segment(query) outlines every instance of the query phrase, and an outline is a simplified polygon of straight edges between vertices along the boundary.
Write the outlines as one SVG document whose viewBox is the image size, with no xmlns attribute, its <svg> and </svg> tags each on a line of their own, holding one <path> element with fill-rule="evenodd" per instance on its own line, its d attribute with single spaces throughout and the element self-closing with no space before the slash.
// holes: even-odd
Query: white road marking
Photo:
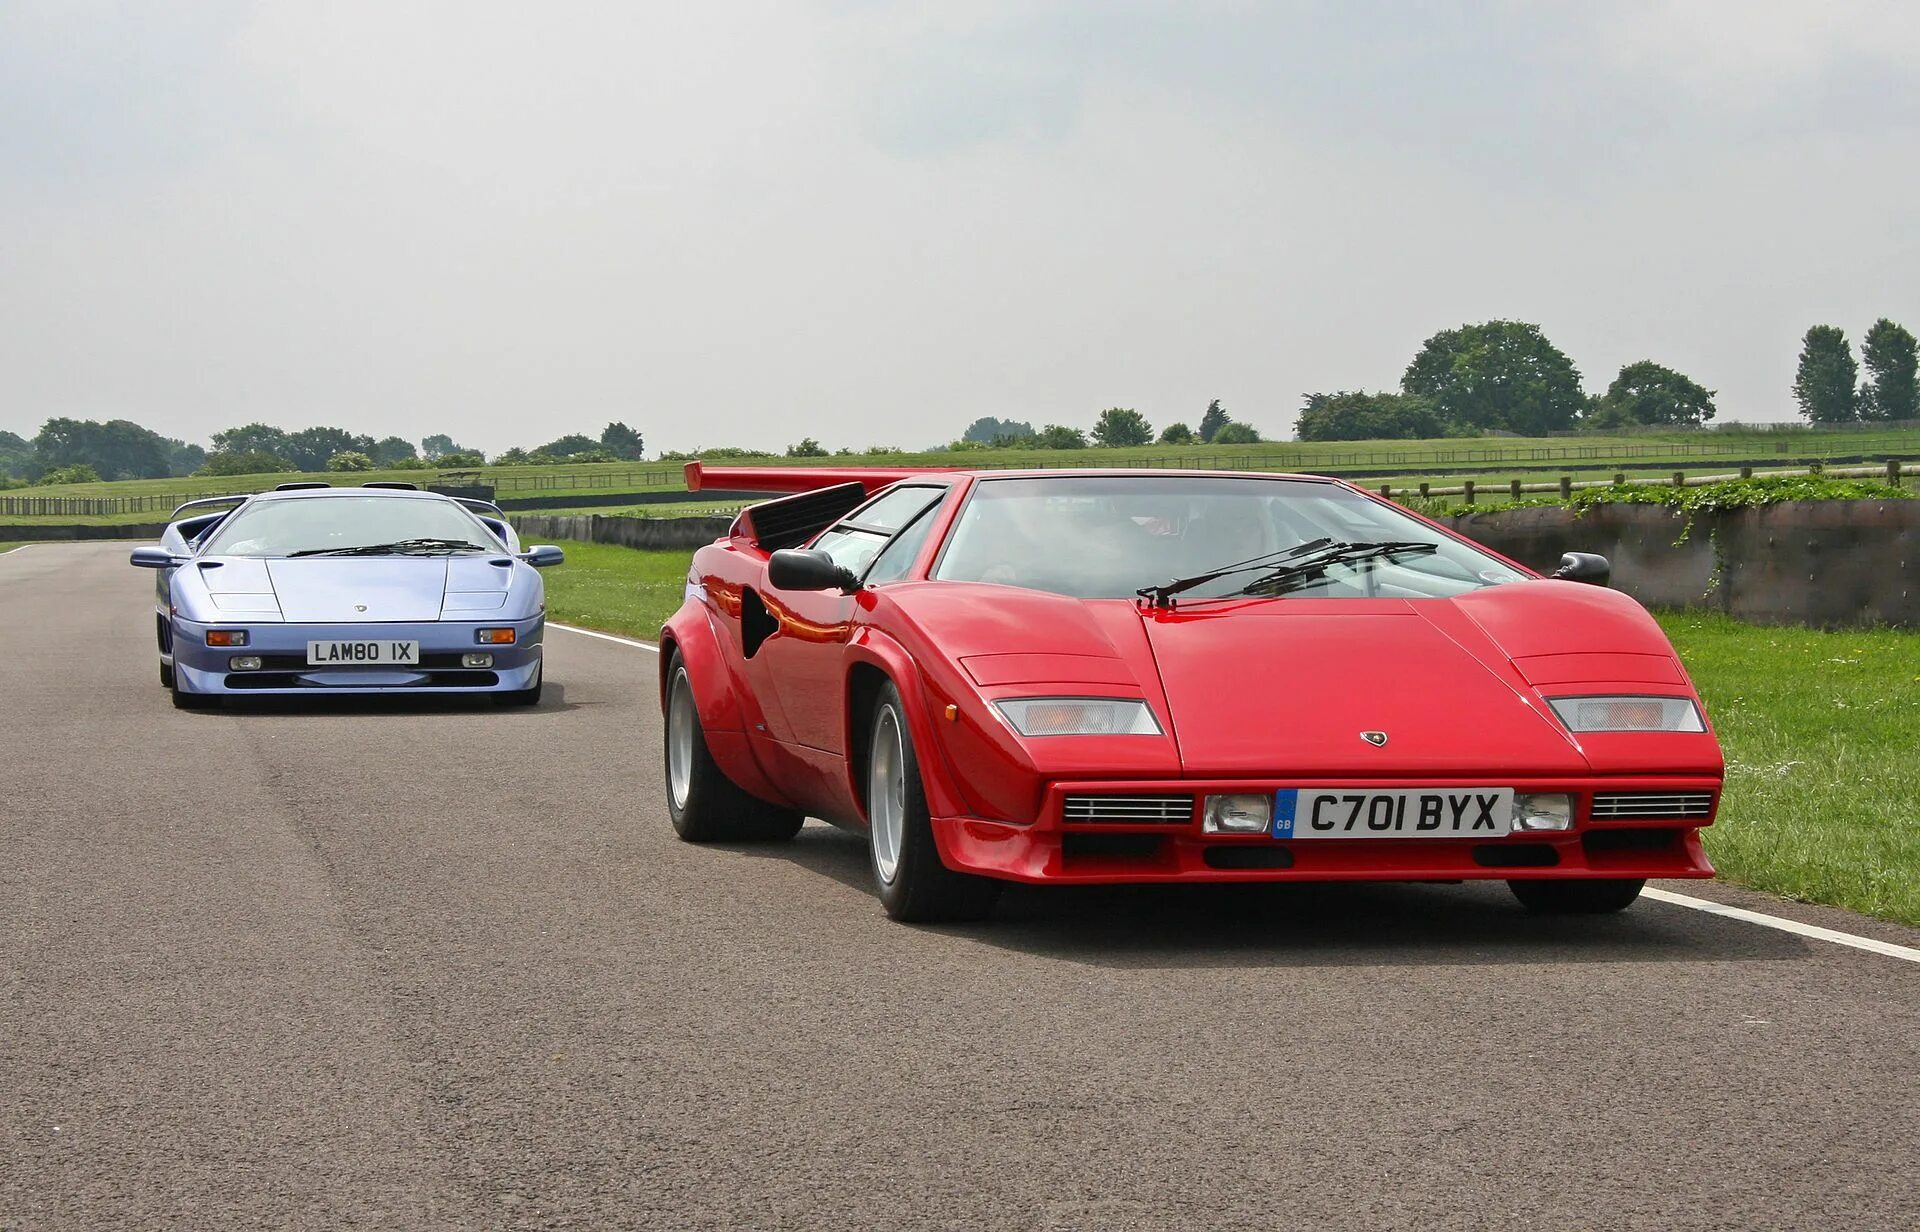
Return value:
<svg viewBox="0 0 1920 1232">
<path fill-rule="evenodd" d="M 1642 893 L 1653 900 L 1738 920 L 1757 925 L 1911 962 L 1920 962 L 1920 949 L 1860 936 L 1655 888 L 1646 888 Z"/>
<path fill-rule="evenodd" d="M 566 631 L 652 652 L 659 653 L 659 648 L 656 644 L 617 636 L 549 621 L 547 627 Z"/>
<path fill-rule="evenodd" d="M 10 555 L 34 546 L 40 546 L 37 544 L 28 543 L 30 544 L 22 544 L 15 547 L 4 552 L 0 552 L 0 556 Z"/>
<path fill-rule="evenodd" d="M 1882 941 L 1663 890 L 1650 887 L 1643 890 L 1643 896 L 1652 900 L 1703 912 L 1911 962 L 1920 963 L 1920 949 Z M 656 653 L 660 650 L 655 644 L 556 623 L 548 622 L 551 627 Z"/>
</svg>

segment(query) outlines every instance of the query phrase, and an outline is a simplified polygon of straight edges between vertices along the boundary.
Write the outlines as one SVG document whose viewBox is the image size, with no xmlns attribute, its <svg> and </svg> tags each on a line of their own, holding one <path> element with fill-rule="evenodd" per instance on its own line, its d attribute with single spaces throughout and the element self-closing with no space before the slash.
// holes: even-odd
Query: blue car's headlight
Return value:
<svg viewBox="0 0 1920 1232">
<path fill-rule="evenodd" d="M 994 705 L 1016 731 L 1023 736 L 1136 734 L 1157 735 L 1162 732 L 1145 701 L 1134 699 L 1087 698 L 1064 697 L 997 700 Z"/>
<path fill-rule="evenodd" d="M 1704 725 L 1697 708 L 1690 699 L 1658 696 L 1590 696 L 1547 699 L 1555 712 L 1572 732 L 1704 732 Z"/>
</svg>

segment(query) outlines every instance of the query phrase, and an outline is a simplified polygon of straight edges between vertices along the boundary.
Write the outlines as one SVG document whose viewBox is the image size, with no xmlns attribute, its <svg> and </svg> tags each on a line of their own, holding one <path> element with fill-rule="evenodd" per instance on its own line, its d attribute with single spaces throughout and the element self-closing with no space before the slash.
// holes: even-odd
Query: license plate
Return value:
<svg viewBox="0 0 1920 1232">
<path fill-rule="evenodd" d="M 306 661 L 312 666 L 406 665 L 417 665 L 419 661 L 419 645 L 417 640 L 342 640 L 338 641 L 309 641 Z"/>
<path fill-rule="evenodd" d="M 1271 833 L 1279 839 L 1457 838 L 1496 838 L 1508 835 L 1512 828 L 1513 789 L 1488 787 L 1390 791 L 1361 791 L 1333 788 L 1282 789 L 1276 793 Z"/>
</svg>

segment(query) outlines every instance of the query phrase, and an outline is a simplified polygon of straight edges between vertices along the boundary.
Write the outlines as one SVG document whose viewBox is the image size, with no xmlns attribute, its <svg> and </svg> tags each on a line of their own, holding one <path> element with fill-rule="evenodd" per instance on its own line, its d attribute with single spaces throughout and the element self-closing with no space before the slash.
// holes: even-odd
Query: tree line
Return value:
<svg viewBox="0 0 1920 1232">
<path fill-rule="evenodd" d="M 446 434 L 428 435 L 417 444 L 399 436 L 377 438 L 335 427 L 317 426 L 291 431 L 257 421 L 212 434 L 211 450 L 170 438 L 127 420 L 95 421 L 53 417 L 31 440 L 0 430 L 0 484 L 60 484 L 124 479 L 318 472 L 470 468 L 489 464 L 480 450 L 463 447 Z M 645 456 L 642 433 L 620 422 L 609 423 L 598 438 L 572 433 L 531 449 L 511 448 L 491 459 L 497 465 L 639 461 Z"/>
<path fill-rule="evenodd" d="M 1576 365 L 1533 323 L 1495 320 L 1441 331 L 1429 338 L 1404 371 L 1399 392 L 1345 391 L 1307 394 L 1295 429 L 1300 440 L 1413 439 L 1505 432 L 1530 437 L 1571 430 L 1603 432 L 1635 427 L 1702 427 L 1715 416 L 1714 391 L 1675 369 L 1648 358 L 1624 365 L 1602 395 L 1588 396 Z M 1843 330 L 1815 325 L 1804 337 L 1793 393 L 1803 415 L 1815 423 L 1920 419 L 1920 397 L 1916 396 L 1916 344 L 1914 334 L 1884 317 L 1868 331 L 1861 351 L 1868 377 L 1863 383 Z"/>
</svg>

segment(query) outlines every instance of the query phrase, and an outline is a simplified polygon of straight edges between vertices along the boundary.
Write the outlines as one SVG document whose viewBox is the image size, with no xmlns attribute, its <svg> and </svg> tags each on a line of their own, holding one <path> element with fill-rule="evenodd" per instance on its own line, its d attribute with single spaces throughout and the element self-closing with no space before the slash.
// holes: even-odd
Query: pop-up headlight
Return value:
<svg viewBox="0 0 1920 1232">
<path fill-rule="evenodd" d="M 1146 702 L 1135 699 L 1090 698 L 1029 698 L 1000 700 L 993 704 L 1018 733 L 1028 737 L 1074 735 L 1160 734 L 1161 730 Z"/>
<path fill-rule="evenodd" d="M 1705 730 L 1697 708 L 1690 699 L 1654 696 L 1594 696 L 1551 698 L 1548 703 L 1572 732 L 1701 732 Z"/>
</svg>

